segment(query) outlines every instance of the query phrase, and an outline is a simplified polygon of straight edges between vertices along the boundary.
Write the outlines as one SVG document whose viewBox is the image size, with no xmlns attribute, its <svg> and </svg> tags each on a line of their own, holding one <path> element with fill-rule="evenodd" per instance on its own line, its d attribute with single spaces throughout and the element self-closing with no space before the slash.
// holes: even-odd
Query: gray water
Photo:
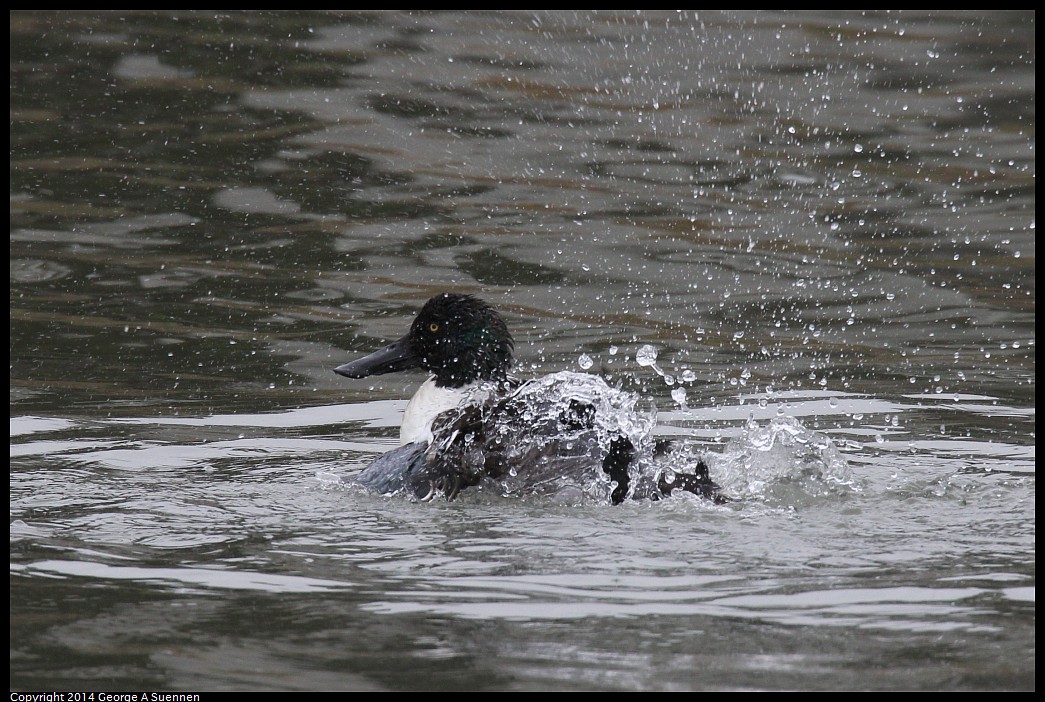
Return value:
<svg viewBox="0 0 1045 702">
<path fill-rule="evenodd" d="M 11 13 L 11 689 L 89 690 L 578 689 L 1035 689 L 1034 143 L 1035 14 L 987 13 L 55 13 Z M 351 477 L 396 441 L 402 407 L 423 376 L 415 372 L 351 382 L 330 369 L 400 336 L 426 298 L 445 289 L 478 294 L 502 311 L 515 336 L 521 377 L 567 370 L 595 373 L 658 409 L 656 434 L 695 442 L 718 474 L 742 482 L 739 499 L 720 507 L 685 498 L 620 505 L 466 493 L 455 502 L 420 503 L 352 488 Z M 853 477 L 841 488 L 764 449 L 764 432 L 784 421 L 828 437 Z"/>
</svg>

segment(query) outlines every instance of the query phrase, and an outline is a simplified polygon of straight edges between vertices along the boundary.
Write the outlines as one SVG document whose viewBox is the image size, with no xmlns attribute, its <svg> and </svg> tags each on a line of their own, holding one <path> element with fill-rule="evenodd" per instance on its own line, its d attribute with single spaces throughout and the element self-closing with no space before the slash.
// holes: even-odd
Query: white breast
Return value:
<svg viewBox="0 0 1045 702">
<path fill-rule="evenodd" d="M 457 406 L 466 394 L 466 388 L 455 389 L 441 388 L 436 386 L 434 377 L 430 377 L 416 392 L 407 405 L 400 430 L 400 440 L 403 445 L 419 441 L 431 442 L 432 438 L 431 423 L 437 415 Z"/>
</svg>

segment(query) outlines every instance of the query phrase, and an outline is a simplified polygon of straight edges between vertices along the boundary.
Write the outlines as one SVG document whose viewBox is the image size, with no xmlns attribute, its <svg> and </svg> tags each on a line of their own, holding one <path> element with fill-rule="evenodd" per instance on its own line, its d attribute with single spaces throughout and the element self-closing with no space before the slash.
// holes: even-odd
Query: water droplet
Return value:
<svg viewBox="0 0 1045 702">
<path fill-rule="evenodd" d="M 684 406 L 686 402 L 687 394 L 686 390 L 682 386 L 674 388 L 671 392 L 671 396 L 674 401 L 680 405 Z"/>
<path fill-rule="evenodd" d="M 585 354 L 581 354 L 578 359 L 578 364 L 582 369 L 587 370 L 591 368 L 594 364 L 593 359 L 589 355 Z"/>
<path fill-rule="evenodd" d="M 643 345 L 636 354 L 636 362 L 641 366 L 651 366 L 655 364 L 657 359 L 657 351 L 655 347 L 651 345 Z"/>
</svg>

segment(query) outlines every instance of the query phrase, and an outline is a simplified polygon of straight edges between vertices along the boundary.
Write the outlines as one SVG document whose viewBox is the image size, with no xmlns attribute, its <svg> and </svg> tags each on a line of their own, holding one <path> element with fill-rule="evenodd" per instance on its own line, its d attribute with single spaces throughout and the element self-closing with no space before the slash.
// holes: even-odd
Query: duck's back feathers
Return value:
<svg viewBox="0 0 1045 702">
<path fill-rule="evenodd" d="M 422 441 L 397 447 L 377 457 L 356 478 L 357 482 L 380 493 L 389 494 L 402 492 L 406 488 L 412 488 L 409 479 L 423 469 L 425 451 L 428 443 Z"/>
</svg>

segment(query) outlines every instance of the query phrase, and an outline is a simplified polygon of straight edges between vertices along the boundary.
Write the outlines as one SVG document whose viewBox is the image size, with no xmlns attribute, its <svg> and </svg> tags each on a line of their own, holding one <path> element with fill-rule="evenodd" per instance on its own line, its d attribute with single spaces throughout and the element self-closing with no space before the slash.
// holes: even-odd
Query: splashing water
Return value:
<svg viewBox="0 0 1045 702">
<path fill-rule="evenodd" d="M 528 381 L 506 395 L 495 386 L 477 388 L 460 407 L 440 417 L 427 460 L 449 466 L 475 478 L 468 481 L 480 490 L 506 496 L 541 495 L 567 500 L 592 500 L 599 503 L 619 502 L 618 483 L 604 472 L 604 462 L 625 442 L 632 453 L 627 467 L 628 497 L 658 497 L 657 483 L 672 484 L 679 473 L 696 474 L 703 458 L 709 459 L 712 477 L 733 500 L 751 499 L 789 506 L 821 496 L 842 494 L 858 488 L 847 463 L 825 434 L 807 430 L 794 418 L 778 417 L 763 428 L 752 420 L 742 435 L 730 442 L 722 456 L 705 457 L 701 445 L 687 440 L 659 444 L 652 434 L 658 416 L 654 405 L 635 394 L 610 387 L 600 376 L 564 371 Z"/>
<path fill-rule="evenodd" d="M 557 477 L 541 485 L 553 492 L 575 492 L 607 502 L 615 484 L 600 469 L 611 441 L 623 436 L 634 446 L 635 458 L 629 470 L 631 496 L 641 496 L 663 476 L 670 485 L 674 473 L 694 473 L 702 458 L 710 461 L 712 476 L 730 498 L 766 500 L 767 504 L 791 507 L 827 496 L 846 494 L 861 489 L 848 464 L 827 435 L 806 428 L 794 417 L 776 417 L 764 426 L 750 420 L 741 435 L 728 443 L 722 455 L 706 454 L 700 445 L 688 440 L 673 441 L 669 446 L 657 446 L 652 432 L 656 422 L 656 408 L 651 401 L 646 411 L 637 410 L 642 400 L 637 395 L 611 388 L 599 376 L 562 372 L 527 382 L 513 396 L 522 408 L 520 420 L 528 429 L 522 432 L 517 425 L 499 427 L 510 444 L 509 457 L 523 466 L 535 457 Z M 543 491 L 520 471 L 496 486 L 505 494 L 523 494 Z M 563 419 L 562 407 L 584 407 L 586 423 Z M 581 454 L 589 460 L 575 461 Z"/>
<path fill-rule="evenodd" d="M 471 470 L 485 473 L 486 477 L 478 487 L 505 495 L 554 495 L 562 499 L 589 499 L 608 504 L 617 485 L 602 469 L 603 462 L 613 449 L 614 442 L 622 438 L 630 442 L 637 456 L 653 455 L 652 431 L 656 423 L 656 410 L 652 403 L 641 409 L 638 395 L 611 388 L 602 378 L 593 375 L 563 371 L 526 382 L 506 398 L 485 406 L 483 422 L 493 421 L 490 436 L 463 457 Z M 491 470 L 491 465 L 509 467 Z"/>
<path fill-rule="evenodd" d="M 844 495 L 861 490 L 861 484 L 853 475 L 847 462 L 826 434 L 807 429 L 794 417 L 777 416 L 763 427 L 753 420 L 749 421 L 743 433 L 729 442 L 720 458 L 712 464 L 713 475 L 727 494 L 736 499 L 758 499 L 770 504 L 793 506 L 809 503 L 818 497 Z"/>
</svg>

